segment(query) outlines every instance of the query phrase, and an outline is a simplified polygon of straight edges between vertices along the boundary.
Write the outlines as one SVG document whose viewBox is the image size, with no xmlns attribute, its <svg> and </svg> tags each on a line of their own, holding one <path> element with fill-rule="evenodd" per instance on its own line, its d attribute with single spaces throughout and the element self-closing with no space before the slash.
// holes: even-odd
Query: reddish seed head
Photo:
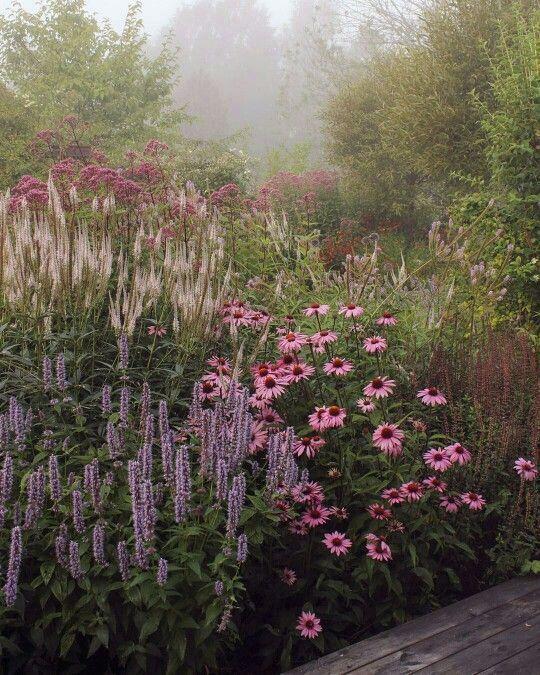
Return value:
<svg viewBox="0 0 540 675">
<path fill-rule="evenodd" d="M 384 427 L 381 431 L 381 437 L 385 439 L 389 439 L 393 437 L 393 434 L 392 430 L 388 427 Z"/>
<path fill-rule="evenodd" d="M 438 389 L 435 387 L 430 387 L 428 391 L 430 396 L 435 396 L 439 394 Z"/>
<path fill-rule="evenodd" d="M 273 377 L 269 376 L 267 377 L 266 377 L 264 381 L 264 385 L 269 388 L 271 388 L 276 385 L 276 381 Z"/>
<path fill-rule="evenodd" d="M 337 406 L 330 406 L 328 410 L 328 412 L 331 416 L 335 416 L 339 415 L 340 411 L 340 408 Z"/>
<path fill-rule="evenodd" d="M 378 389 L 382 388 L 384 383 L 383 382 L 381 378 L 375 378 L 371 383 L 373 388 Z"/>
<path fill-rule="evenodd" d="M 348 304 L 347 307 L 348 310 L 354 310 L 356 307 L 356 305 L 352 304 Z"/>
</svg>

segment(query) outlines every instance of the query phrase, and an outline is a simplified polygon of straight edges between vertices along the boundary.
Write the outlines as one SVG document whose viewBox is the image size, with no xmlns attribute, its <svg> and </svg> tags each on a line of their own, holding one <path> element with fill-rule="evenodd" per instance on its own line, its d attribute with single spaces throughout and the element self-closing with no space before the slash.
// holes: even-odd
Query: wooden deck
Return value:
<svg viewBox="0 0 540 675">
<path fill-rule="evenodd" d="M 540 577 L 526 577 L 512 580 L 353 645 L 289 672 L 296 675 L 343 675 L 351 673 L 361 675 L 413 673 L 419 671 L 426 675 L 436 674 L 471 675 L 478 673 L 494 675 L 540 675 Z"/>
</svg>

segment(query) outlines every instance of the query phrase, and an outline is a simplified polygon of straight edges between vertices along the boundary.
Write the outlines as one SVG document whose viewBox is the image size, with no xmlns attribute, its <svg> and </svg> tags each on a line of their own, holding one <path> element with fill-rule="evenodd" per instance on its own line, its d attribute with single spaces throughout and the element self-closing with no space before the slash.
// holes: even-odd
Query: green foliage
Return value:
<svg viewBox="0 0 540 675">
<path fill-rule="evenodd" d="M 523 1 L 510 5 L 500 0 L 438 1 L 421 7 L 416 32 L 405 45 L 388 49 L 359 68 L 357 77 L 350 85 L 346 85 L 331 103 L 326 114 L 329 148 L 333 159 L 346 169 L 350 182 L 351 198 L 360 210 L 387 216 L 400 216 L 406 220 L 431 217 L 455 190 L 463 188 L 457 176 L 461 174 L 485 177 L 489 168 L 484 151 L 486 144 L 486 131 L 482 126 L 480 109 L 472 103 L 474 97 L 490 110 L 497 110 L 497 91 L 492 91 L 492 70 L 490 60 L 498 50 L 500 25 L 509 22 L 519 10 L 524 22 L 531 12 L 530 3 Z"/>
<path fill-rule="evenodd" d="M 175 65 L 174 55 L 166 42 L 156 59 L 146 55 L 147 46 L 140 17 L 140 3 L 131 4 L 122 33 L 117 33 L 106 23 L 102 25 L 85 9 L 84 0 L 53 0 L 42 4 L 34 14 L 15 7 L 11 14 L 0 18 L 0 76 L 22 100 L 35 119 L 32 125 L 34 133 L 40 127 L 49 127 L 67 115 L 75 114 L 84 122 L 91 124 L 97 140 L 104 150 L 123 149 L 126 143 L 143 140 L 171 128 L 184 118 L 182 113 L 169 111 Z"/>
</svg>

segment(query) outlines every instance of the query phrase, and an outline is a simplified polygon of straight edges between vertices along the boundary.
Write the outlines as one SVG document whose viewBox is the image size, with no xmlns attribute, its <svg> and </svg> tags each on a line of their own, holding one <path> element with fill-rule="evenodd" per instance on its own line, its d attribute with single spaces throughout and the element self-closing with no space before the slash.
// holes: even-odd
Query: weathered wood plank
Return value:
<svg viewBox="0 0 540 675">
<path fill-rule="evenodd" d="M 449 629 L 505 603 L 540 588 L 540 579 L 533 577 L 521 577 L 509 581 L 448 606 L 383 632 L 375 636 L 328 655 L 291 671 L 289 675 L 343 675 L 361 666 L 372 662 L 431 636 L 440 634 Z"/>
<path fill-rule="evenodd" d="M 435 636 L 430 637 L 392 654 L 350 671 L 356 675 L 399 675 L 421 671 L 427 673 L 464 672 L 455 668 L 454 661 L 462 662 L 462 654 L 467 653 L 467 660 L 478 649 L 482 651 L 479 643 L 484 644 L 489 640 L 496 640 L 498 644 L 505 644 L 501 637 L 516 626 L 521 626 L 540 615 L 540 589 L 530 594 L 510 601 L 483 614 L 468 620 Z M 444 665 L 439 670 L 439 664 L 452 663 L 450 670 Z M 467 672 L 474 672 L 469 670 L 467 664 Z"/>
<path fill-rule="evenodd" d="M 539 673 L 540 669 L 540 635 L 538 635 L 538 642 L 531 647 L 520 652 L 491 667 L 481 671 L 480 675 L 514 675 Z"/>
<path fill-rule="evenodd" d="M 540 635 L 540 614 L 538 614 L 503 632 L 493 636 L 475 645 L 420 671 L 426 675 L 454 675 L 458 673 L 478 673 L 488 667 L 497 665 L 509 657 L 515 655 L 538 642 Z M 537 663 L 536 670 L 524 671 L 523 675 L 531 675 L 540 672 L 540 664 Z"/>
</svg>

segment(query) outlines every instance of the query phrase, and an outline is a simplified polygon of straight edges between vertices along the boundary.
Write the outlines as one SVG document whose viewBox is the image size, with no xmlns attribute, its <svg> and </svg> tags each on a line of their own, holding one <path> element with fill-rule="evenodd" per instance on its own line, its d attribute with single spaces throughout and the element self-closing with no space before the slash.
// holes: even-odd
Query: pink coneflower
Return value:
<svg viewBox="0 0 540 675">
<path fill-rule="evenodd" d="M 452 466 L 448 451 L 444 449 L 433 448 L 423 454 L 423 457 L 426 465 L 437 471 L 443 472 Z"/>
<path fill-rule="evenodd" d="M 394 457 L 399 456 L 402 452 L 402 442 L 404 438 L 404 433 L 395 424 L 383 423 L 376 428 L 373 434 L 372 440 L 374 445 L 380 449 L 384 453 Z"/>
<path fill-rule="evenodd" d="M 324 431 L 328 428 L 326 418 L 327 408 L 324 406 L 320 407 L 316 407 L 314 412 L 308 416 L 308 421 L 310 426 L 316 431 L 320 432 Z"/>
<path fill-rule="evenodd" d="M 385 562 L 392 559 L 391 550 L 387 543 L 375 535 L 370 534 L 366 536 L 367 540 L 366 546 L 367 552 L 367 556 L 378 561 Z"/>
<path fill-rule="evenodd" d="M 325 316 L 328 312 L 331 306 L 323 304 L 313 303 L 310 306 L 302 310 L 303 314 L 308 317 L 317 316 Z"/>
<path fill-rule="evenodd" d="M 404 500 L 403 496 L 398 488 L 388 488 L 381 493 L 381 497 L 386 500 L 392 505 L 401 504 Z"/>
<path fill-rule="evenodd" d="M 468 463 L 471 459 L 471 455 L 470 451 L 465 448 L 459 443 L 455 443 L 445 448 L 448 453 L 451 463 L 457 463 L 460 465 L 464 465 Z"/>
<path fill-rule="evenodd" d="M 331 553 L 338 556 L 347 554 L 352 545 L 352 541 L 343 534 L 335 531 L 333 533 L 325 534 L 322 543 L 329 549 Z"/>
<path fill-rule="evenodd" d="M 357 318 L 361 317 L 365 310 L 360 306 L 353 303 L 349 303 L 349 304 L 341 306 L 339 310 L 339 314 L 341 314 L 346 318 Z"/>
<path fill-rule="evenodd" d="M 346 417 L 346 411 L 338 406 L 334 405 L 328 407 L 325 413 L 325 420 L 326 428 L 339 428 L 344 426 L 344 421 Z"/>
<path fill-rule="evenodd" d="M 384 312 L 381 317 L 377 319 L 376 324 L 382 326 L 393 326 L 397 324 L 397 320 L 392 314 L 388 312 Z"/>
<path fill-rule="evenodd" d="M 448 513 L 456 513 L 459 509 L 462 503 L 461 499 L 457 496 L 445 495 L 440 497 L 440 507 L 445 509 Z"/>
<path fill-rule="evenodd" d="M 207 364 L 216 369 L 218 373 L 229 375 L 231 371 L 231 364 L 226 358 L 214 356 L 207 361 Z"/>
<path fill-rule="evenodd" d="M 284 371 L 288 370 L 293 364 L 298 363 L 297 355 L 293 353 L 286 353 L 281 355 L 280 359 L 276 362 L 276 366 Z"/>
<path fill-rule="evenodd" d="M 307 336 L 299 333 L 291 332 L 285 333 L 285 335 L 278 339 L 278 348 L 282 353 L 286 353 L 297 352 L 301 350 L 303 346 L 307 345 Z"/>
<path fill-rule="evenodd" d="M 386 397 L 392 394 L 396 385 L 395 381 L 390 379 L 386 376 L 374 378 L 370 383 L 364 387 L 363 392 L 365 396 L 374 397 L 377 399 Z"/>
<path fill-rule="evenodd" d="M 468 505 L 470 510 L 482 510 L 486 503 L 486 500 L 480 494 L 473 492 L 468 492 L 461 495 L 461 499 L 464 504 Z"/>
<path fill-rule="evenodd" d="M 303 522 L 299 520 L 292 520 L 289 524 L 288 529 L 290 533 L 300 536 L 304 536 L 308 534 L 308 529 L 307 525 Z"/>
<path fill-rule="evenodd" d="M 354 365 L 350 361 L 342 359 L 339 357 L 334 357 L 330 362 L 325 364 L 323 370 L 328 375 L 345 376 L 354 369 Z"/>
<path fill-rule="evenodd" d="M 315 334 L 310 338 L 310 342 L 313 347 L 315 352 L 319 354 L 325 352 L 325 346 L 334 342 L 338 340 L 338 335 L 335 331 L 323 330 Z"/>
<path fill-rule="evenodd" d="M 229 314 L 223 319 L 224 323 L 228 323 L 234 325 L 235 327 L 250 326 L 249 312 L 242 308 L 237 308 Z"/>
<path fill-rule="evenodd" d="M 261 390 L 256 390 L 248 399 L 250 406 L 259 410 L 267 409 L 269 405 L 269 401 L 267 398 L 263 398 Z"/>
<path fill-rule="evenodd" d="M 366 509 L 371 517 L 378 520 L 388 520 L 392 516 L 392 512 L 388 509 L 382 505 L 377 503 L 373 503 Z"/>
<path fill-rule="evenodd" d="M 538 474 L 538 470 L 535 463 L 533 461 L 522 458 L 519 458 L 515 461 L 514 468 L 520 477 L 527 481 L 533 481 Z"/>
<path fill-rule="evenodd" d="M 155 324 L 157 325 L 152 325 L 148 327 L 147 332 L 150 336 L 162 337 L 167 334 L 167 330 L 165 327 Z"/>
<path fill-rule="evenodd" d="M 422 485 L 415 481 L 411 481 L 403 484 L 400 489 L 402 494 L 408 502 L 412 502 L 419 501 L 423 495 L 424 491 Z"/>
<path fill-rule="evenodd" d="M 437 492 L 442 493 L 446 490 L 447 484 L 439 479 L 437 476 L 432 476 L 427 478 L 422 481 L 425 486 L 429 489 L 431 489 Z"/>
<path fill-rule="evenodd" d="M 427 387 L 417 393 L 417 398 L 420 398 L 423 403 L 428 406 L 445 405 L 447 402 L 445 397 L 440 390 L 436 387 Z"/>
<path fill-rule="evenodd" d="M 267 312 L 261 311 L 251 311 L 246 313 L 246 317 L 248 321 L 253 328 L 264 326 L 269 322 L 271 318 Z"/>
<path fill-rule="evenodd" d="M 288 367 L 288 368 L 284 373 L 284 379 L 290 384 L 297 383 L 303 380 L 308 380 L 315 372 L 315 368 L 308 364 L 299 362 Z"/>
<path fill-rule="evenodd" d="M 364 413 L 370 413 L 374 411 L 375 409 L 375 405 L 370 398 L 362 398 L 364 399 L 359 399 L 357 402 L 357 407 Z"/>
<path fill-rule="evenodd" d="M 379 336 L 372 336 L 364 339 L 363 345 L 366 352 L 370 354 L 383 353 L 387 348 L 387 340 Z"/>
<path fill-rule="evenodd" d="M 425 433 L 427 430 L 427 425 L 423 422 L 420 420 L 411 420 L 411 423 L 416 432 Z"/>
<path fill-rule="evenodd" d="M 296 455 L 300 456 L 305 453 L 308 458 L 312 459 L 325 444 L 325 440 L 318 436 L 307 436 L 299 439 L 294 443 L 293 450 Z"/>
<path fill-rule="evenodd" d="M 248 448 L 250 454 L 255 454 L 265 448 L 268 440 L 268 433 L 265 425 L 262 421 L 257 421 L 252 424 L 251 431 L 251 435 L 250 442 Z"/>
<path fill-rule="evenodd" d="M 327 522 L 330 515 L 330 510 L 323 506 L 317 504 L 313 504 L 302 516 L 301 521 L 310 528 L 314 528 Z"/>
<path fill-rule="evenodd" d="M 198 391 L 199 400 L 204 401 L 212 399 L 219 395 L 219 388 L 215 381 L 207 380 L 202 382 L 201 381 Z"/>
<path fill-rule="evenodd" d="M 263 400 L 271 400 L 282 395 L 284 393 L 286 385 L 287 384 L 283 378 L 276 377 L 269 375 L 257 383 L 256 389 L 256 393 L 260 395 Z"/>
<path fill-rule="evenodd" d="M 280 577 L 282 582 L 289 586 L 293 586 L 296 582 L 297 578 L 295 571 L 289 568 L 285 567 L 281 572 Z"/>
<path fill-rule="evenodd" d="M 298 503 L 305 503 L 314 502 L 319 503 L 323 501 L 324 495 L 322 486 L 319 483 L 311 481 L 313 482 L 301 482 L 292 487 L 291 492 L 291 496 L 294 501 Z"/>
<path fill-rule="evenodd" d="M 265 407 L 261 409 L 257 415 L 257 419 L 264 422 L 266 424 L 272 426 L 279 425 L 284 423 L 284 421 L 280 415 L 274 410 L 270 407 Z"/>
<path fill-rule="evenodd" d="M 322 628 L 320 620 L 313 612 L 302 612 L 298 619 L 298 623 L 296 627 L 297 631 L 299 631 L 302 637 L 310 639 L 316 638 L 321 631 L 322 633 Z"/>
</svg>

